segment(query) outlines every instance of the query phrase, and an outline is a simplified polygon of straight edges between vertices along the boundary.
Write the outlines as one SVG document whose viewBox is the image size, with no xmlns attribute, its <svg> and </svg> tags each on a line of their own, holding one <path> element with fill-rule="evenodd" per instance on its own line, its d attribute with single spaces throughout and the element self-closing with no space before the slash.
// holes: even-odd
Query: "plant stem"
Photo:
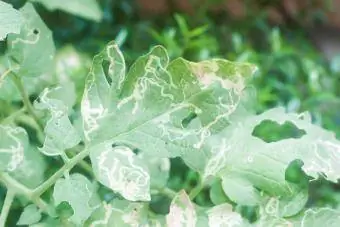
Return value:
<svg viewBox="0 0 340 227">
<path fill-rule="evenodd" d="M 81 168 L 87 172 L 90 176 L 94 177 L 93 170 L 91 164 L 90 164 L 84 160 L 80 160 L 78 164 Z M 68 150 L 67 152 L 72 159 L 75 155 L 76 156 L 77 153 L 76 152 L 72 150 Z"/>
<path fill-rule="evenodd" d="M 29 99 L 29 97 L 27 93 L 20 77 L 16 74 L 12 72 L 12 77 L 11 77 L 13 81 L 17 87 L 22 97 L 24 105 L 29 114 L 30 114 L 39 126 L 40 130 L 43 131 L 43 126 L 40 121 L 38 117 L 35 113 L 34 108 L 32 104 Z"/>
<path fill-rule="evenodd" d="M 56 172 L 47 180 L 42 184 L 35 189 L 33 191 L 33 198 L 38 197 L 41 195 L 49 188 L 60 178 L 67 172 L 68 172 L 89 154 L 89 151 L 85 148 L 84 150 L 79 153 L 71 159 L 62 167 Z"/>
<path fill-rule="evenodd" d="M 8 190 L 12 191 L 16 194 L 20 195 L 24 195 L 27 199 L 29 199 L 42 211 L 48 214 L 52 214 L 52 210 L 50 209 L 49 208 L 46 202 L 39 197 L 32 197 L 33 193 L 33 190 L 29 188 L 17 181 L 9 175 L 6 173 L 0 173 L 0 179 L 6 186 Z"/>
<path fill-rule="evenodd" d="M 159 191 L 162 195 L 163 194 L 171 199 L 172 199 L 176 196 L 177 192 L 176 192 L 171 189 L 167 187 L 163 187 L 165 188 L 159 189 Z"/>
<path fill-rule="evenodd" d="M 191 190 L 189 194 L 189 198 L 192 200 L 201 192 L 204 187 L 204 185 L 200 180 L 199 183 Z"/>
<path fill-rule="evenodd" d="M 7 173 L 0 173 L 0 181 L 1 181 L 5 184 L 7 188 L 12 190 L 13 191 L 17 194 L 22 194 L 28 196 L 26 197 L 30 197 L 32 193 L 32 190 L 27 187 L 14 179 Z"/>
<path fill-rule="evenodd" d="M 22 109 L 19 109 L 14 112 L 13 112 L 8 116 L 1 121 L 1 124 L 12 124 L 18 116 L 22 115 L 27 110 L 24 108 L 20 108 Z"/>
<path fill-rule="evenodd" d="M 9 189 L 8 188 L 5 200 L 1 211 L 0 218 L 0 227 L 5 227 L 6 222 L 10 209 L 11 206 L 15 197 L 15 192 L 13 190 Z"/>
</svg>

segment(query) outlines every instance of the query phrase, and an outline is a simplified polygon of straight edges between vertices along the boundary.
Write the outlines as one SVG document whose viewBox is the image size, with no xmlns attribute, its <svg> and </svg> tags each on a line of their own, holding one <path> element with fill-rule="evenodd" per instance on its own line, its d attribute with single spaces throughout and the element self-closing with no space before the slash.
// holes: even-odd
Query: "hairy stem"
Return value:
<svg viewBox="0 0 340 227">
<path fill-rule="evenodd" d="M 15 192 L 13 190 L 9 189 L 8 189 L 4 203 L 1 211 L 0 218 L 0 227 L 5 227 L 6 222 L 10 209 L 11 206 L 15 197 Z"/>
<path fill-rule="evenodd" d="M 48 189 L 60 178 L 66 173 L 68 172 L 81 161 L 89 154 L 89 151 L 85 148 L 84 150 L 79 153 L 71 159 L 62 167 L 56 172 L 47 180 L 42 184 L 35 189 L 33 191 L 33 198 L 38 197 L 41 195 Z"/>
<path fill-rule="evenodd" d="M 78 164 L 81 168 L 87 172 L 91 177 L 94 177 L 93 170 L 91 164 L 90 164 L 84 160 L 80 160 Z M 72 150 L 68 150 L 67 152 L 72 159 L 75 155 L 76 156 L 77 153 L 76 152 Z"/>
<path fill-rule="evenodd" d="M 17 181 L 13 178 L 7 173 L 0 173 L 0 181 L 2 181 L 7 188 L 12 190 L 13 191 L 17 194 L 22 194 L 28 196 L 26 197 L 30 197 L 32 193 L 32 190 L 27 187 L 19 182 Z"/>
<path fill-rule="evenodd" d="M 16 74 L 12 72 L 11 75 L 12 75 L 11 77 L 13 81 L 17 87 L 22 97 L 24 105 L 29 114 L 30 114 L 39 126 L 40 130 L 43 131 L 43 126 L 38 117 L 35 113 L 34 108 L 32 104 L 29 99 L 29 97 L 26 91 L 22 81 L 20 77 Z"/>
<path fill-rule="evenodd" d="M 33 190 L 29 188 L 17 181 L 9 175 L 6 173 L 0 173 L 0 179 L 9 191 L 11 191 L 19 195 L 23 195 L 28 199 L 29 199 L 42 211 L 46 213 L 51 214 L 51 211 L 45 201 L 44 201 L 39 197 L 32 198 L 32 194 Z"/>
</svg>

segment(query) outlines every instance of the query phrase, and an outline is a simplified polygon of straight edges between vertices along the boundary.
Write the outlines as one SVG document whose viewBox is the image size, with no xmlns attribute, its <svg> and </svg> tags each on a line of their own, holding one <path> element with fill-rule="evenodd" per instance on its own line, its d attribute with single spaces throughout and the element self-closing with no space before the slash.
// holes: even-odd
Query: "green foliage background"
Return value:
<svg viewBox="0 0 340 227">
<path fill-rule="evenodd" d="M 340 139 L 340 70 L 336 67 L 339 62 L 335 59 L 328 61 L 319 53 L 309 39 L 303 27 L 289 25 L 278 27 L 269 24 L 265 13 L 258 15 L 250 15 L 242 21 L 235 21 L 227 15 L 209 13 L 206 8 L 201 9 L 200 13 L 196 15 L 188 15 L 177 12 L 173 12 L 160 16 L 140 17 L 138 6 L 133 0 L 99 0 L 100 5 L 103 10 L 103 18 L 101 22 L 84 19 L 62 11 L 49 11 L 40 4 L 35 5 L 37 10 L 48 27 L 52 30 L 57 49 L 57 60 L 60 60 L 60 71 L 64 70 L 79 81 L 84 80 L 89 68 L 92 56 L 103 48 L 109 40 L 115 39 L 124 53 L 128 66 L 138 57 L 157 44 L 161 44 L 166 47 L 172 59 L 181 56 L 189 60 L 195 61 L 208 59 L 214 57 L 220 57 L 239 62 L 250 62 L 256 64 L 259 68 L 253 82 L 257 97 L 255 109 L 259 113 L 271 107 L 283 105 L 290 111 L 300 112 L 307 110 L 311 111 L 314 122 L 334 132 Z M 312 183 L 310 190 L 311 198 L 307 205 L 337 207 L 340 200 L 340 185 L 329 182 L 321 178 Z M 185 189 L 189 191 L 196 186 L 198 179 L 197 173 L 189 169 L 178 159 L 173 159 L 168 188 L 176 190 Z M 269 123 L 253 132 L 268 141 L 297 136 L 299 132 L 293 127 L 287 125 L 283 128 L 277 129 Z M 299 163 L 293 163 L 288 176 L 296 182 L 302 181 L 306 177 L 299 169 Z M 203 190 L 195 199 L 198 205 L 212 205 L 208 191 Z M 0 121 L 10 115 L 12 107 L 4 100 L 0 100 Z M 167 207 L 170 201 L 165 201 L 161 198 L 153 203 L 151 207 L 159 212 L 167 213 Z M 67 58 L 78 59 L 81 64 L 62 66 Z M 254 214 L 250 208 L 241 208 L 245 216 L 252 220 Z M 27 1 L 21 0 L 9 0 L 17 8 L 21 7 Z M 35 92 L 30 96 L 33 100 L 43 90 L 35 87 Z M 18 213 L 11 212 L 10 222 L 17 219 L 20 213 L 18 209 Z M 0 187 L 0 204 L 5 194 L 5 189 Z M 1 49 L 5 52 L 5 43 L 0 41 Z M 221 192 L 221 198 L 214 198 L 223 201 L 227 199 Z M 83 91 L 82 83 L 79 83 L 77 91 Z M 54 172 L 56 167 L 52 166 L 48 171 Z"/>
</svg>

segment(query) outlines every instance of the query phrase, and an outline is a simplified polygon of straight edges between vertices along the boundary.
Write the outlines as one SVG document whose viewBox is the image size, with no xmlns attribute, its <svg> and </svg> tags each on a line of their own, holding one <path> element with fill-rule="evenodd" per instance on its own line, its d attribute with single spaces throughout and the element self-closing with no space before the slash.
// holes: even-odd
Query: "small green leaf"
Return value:
<svg viewBox="0 0 340 227">
<path fill-rule="evenodd" d="M 24 161 L 25 157 L 25 150 L 29 146 L 28 136 L 26 132 L 23 128 L 19 127 L 8 126 L 0 125 L 0 171 L 7 171 L 12 172 L 19 168 Z"/>
<path fill-rule="evenodd" d="M 41 213 L 36 206 L 37 205 L 32 204 L 25 207 L 24 210 L 20 216 L 19 221 L 18 219 L 17 225 L 31 225 L 36 223 L 40 221 L 41 217 Z"/>
<path fill-rule="evenodd" d="M 178 226 L 195 227 L 196 225 L 197 220 L 197 216 L 194 205 L 191 201 L 189 197 L 184 190 L 181 190 L 175 197 L 172 202 L 170 206 L 170 211 L 168 215 L 166 216 L 166 220 L 167 226 Z"/>
<path fill-rule="evenodd" d="M 33 2 L 37 2 L 43 4 L 48 10 L 52 11 L 57 10 L 61 10 L 72 14 L 80 17 L 98 22 L 100 22 L 101 21 L 103 17 L 103 13 L 97 1 L 95 0 L 30 0 Z"/>
<path fill-rule="evenodd" d="M 232 201 L 240 205 L 244 205 L 253 206 L 258 204 L 260 200 L 260 193 L 253 187 L 252 183 L 244 179 L 226 175 L 222 177 L 222 186 L 224 191 Z"/>
<path fill-rule="evenodd" d="M 150 201 L 150 177 L 148 171 L 143 162 L 144 161 L 134 154 L 132 150 L 127 147 L 121 146 L 111 146 L 114 144 L 106 142 L 108 143 L 102 143 L 90 148 L 90 157 L 94 172 L 98 181 L 112 190 L 118 192 L 126 199 L 132 201 Z"/>
<path fill-rule="evenodd" d="M 69 178 L 63 179 L 59 179 L 54 186 L 53 197 L 55 201 L 55 206 L 65 201 L 69 203 L 73 210 L 73 214 L 70 219 L 72 221 L 76 224 L 80 225 L 88 218 L 89 218 L 92 213 L 96 208 L 96 207 L 91 206 L 90 201 L 93 197 L 95 193 L 95 189 L 91 182 L 87 178 L 82 175 L 78 174 L 74 174 L 69 176 Z"/>
<path fill-rule="evenodd" d="M 51 98 L 50 94 L 56 96 L 56 91 L 60 88 L 58 87 L 51 90 L 46 88 L 39 97 L 39 102 L 34 103 L 35 108 L 43 110 L 46 109 L 50 111 L 51 117 L 48 121 L 45 127 L 44 131 L 46 135 L 43 147 L 40 149 L 43 154 L 50 156 L 61 155 L 65 150 L 73 147 L 79 143 L 81 139 L 79 135 L 74 127 L 71 123 L 68 117 L 68 109 L 61 100 Z"/>
<path fill-rule="evenodd" d="M 15 9 L 9 4 L 2 1 L 0 1 L 0 22 L 1 20 L 0 29 L 0 41 L 6 38 L 7 35 L 11 33 L 19 34 L 20 32 L 20 28 L 23 22 L 23 18 L 20 12 Z"/>
<path fill-rule="evenodd" d="M 31 4 L 27 2 L 20 11 L 24 17 L 24 24 L 19 35 L 11 34 L 8 37 L 8 50 L 7 55 L 10 61 L 10 69 L 21 77 L 38 77 L 44 74 L 50 73 L 50 72 L 53 67 L 53 61 L 55 49 L 51 31 L 46 26 Z"/>
</svg>

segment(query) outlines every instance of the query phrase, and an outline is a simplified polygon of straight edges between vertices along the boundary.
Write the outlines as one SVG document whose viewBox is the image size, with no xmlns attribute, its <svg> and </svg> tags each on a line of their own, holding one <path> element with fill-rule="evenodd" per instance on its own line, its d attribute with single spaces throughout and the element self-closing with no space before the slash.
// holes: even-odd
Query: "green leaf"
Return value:
<svg viewBox="0 0 340 227">
<path fill-rule="evenodd" d="M 7 171 L 11 172 L 17 170 L 23 162 L 25 158 L 25 151 L 29 144 L 28 140 L 28 136 L 26 132 L 23 128 L 19 127 L 9 126 L 0 125 L 0 171 Z"/>
<path fill-rule="evenodd" d="M 46 109 L 50 111 L 51 117 L 48 121 L 45 127 L 44 131 L 46 135 L 43 147 L 40 149 L 43 154 L 50 156 L 61 155 L 65 150 L 73 147 L 79 143 L 81 139 L 76 130 L 70 121 L 68 117 L 68 109 L 61 100 L 52 98 L 49 96 L 56 96 L 57 90 L 62 89 L 59 87 L 50 90 L 46 88 L 39 97 L 39 102 L 34 103 L 35 108 L 43 110 Z"/>
<path fill-rule="evenodd" d="M 26 206 L 23 211 L 17 223 L 17 225 L 31 225 L 37 223 L 41 218 L 41 213 L 36 206 L 37 205 L 32 204 L 27 206 Z"/>
<path fill-rule="evenodd" d="M 62 101 L 62 102 L 68 110 L 68 112 L 70 115 L 73 111 L 73 107 L 76 103 L 76 98 L 75 84 L 71 81 L 66 82 L 68 83 L 59 83 L 58 87 L 57 87 L 53 89 L 49 90 L 48 94 L 49 98 L 55 100 Z"/>
<path fill-rule="evenodd" d="M 1 23 L 0 28 L 0 41 L 5 39 L 8 34 L 13 33 L 17 34 L 20 33 L 20 28 L 23 22 L 23 18 L 20 12 L 12 7 L 13 6 L 9 4 L 2 1 L 0 3 L 0 19 Z"/>
<path fill-rule="evenodd" d="M 191 201 L 189 197 L 184 190 L 181 190 L 175 197 L 172 202 L 170 206 L 170 211 L 168 215 L 166 216 L 166 220 L 167 226 L 178 226 L 195 227 L 196 225 L 197 220 L 197 216 L 194 205 Z"/>
<path fill-rule="evenodd" d="M 141 57 L 134 63 L 126 75 L 125 63 L 122 55 L 116 44 L 110 43 L 102 52 L 94 57 L 92 68 L 88 76 L 82 102 L 82 112 L 86 142 L 89 146 L 109 141 L 113 143 L 122 144 L 144 151 L 146 156 L 169 157 L 181 156 L 190 167 L 196 169 L 203 169 L 210 152 L 203 149 L 203 145 L 209 136 L 217 133 L 229 124 L 228 119 L 241 103 L 245 95 L 245 81 L 254 71 L 254 66 L 247 64 L 235 63 L 219 59 L 197 63 L 189 62 L 179 58 L 169 63 L 167 52 L 163 47 L 158 46 L 152 49 L 148 54 Z"/>
<path fill-rule="evenodd" d="M 12 77 L 13 75 L 8 70 L 11 64 L 9 62 L 6 55 L 0 57 L 0 74 L 2 75 L 0 79 L 0 99 L 8 101 L 21 101 L 22 97 L 17 87 L 13 81 Z M 21 77 L 23 85 L 28 95 L 36 94 L 37 95 L 47 86 L 52 83 L 52 76 L 45 74 L 47 75 L 43 75 L 36 77 Z"/>
<path fill-rule="evenodd" d="M 50 72 L 53 67 L 53 61 L 55 49 L 51 31 L 46 26 L 30 3 L 26 3 L 20 11 L 25 19 L 20 34 L 10 34 L 8 37 L 8 50 L 7 55 L 10 61 L 10 69 L 21 77 L 38 77 L 44 74 L 50 73 Z"/>
<path fill-rule="evenodd" d="M 27 186 L 27 187 L 34 188 L 38 186 L 44 181 L 45 177 L 46 163 L 43 157 L 43 156 L 36 147 L 32 146 L 28 147 L 30 148 L 25 149 L 24 155 L 25 157 L 23 161 L 14 171 L 10 172 L 10 175 L 21 183 Z"/>
<path fill-rule="evenodd" d="M 60 203 L 65 201 L 69 203 L 73 210 L 73 214 L 70 219 L 73 222 L 78 225 L 82 224 L 87 218 L 89 218 L 92 212 L 97 208 L 91 205 L 90 201 L 93 197 L 95 193 L 95 189 L 91 182 L 87 178 L 82 175 L 78 174 L 71 174 L 68 178 L 64 179 L 59 179 L 54 186 L 53 197 L 56 205 L 60 204 Z"/>
<path fill-rule="evenodd" d="M 52 11 L 57 10 L 61 10 L 66 12 L 80 17 L 98 22 L 100 22 L 101 21 L 103 17 L 103 13 L 97 1 L 95 0 L 30 0 L 33 2 L 37 2 L 43 4 L 48 10 Z"/>
<path fill-rule="evenodd" d="M 255 189 L 251 183 L 245 179 L 240 178 L 227 175 L 222 176 L 222 184 L 223 190 L 230 199 L 240 205 L 246 205 L 251 206 L 256 205 L 259 203 L 260 199 L 260 193 Z"/>
<path fill-rule="evenodd" d="M 251 186 L 256 188 L 272 196 L 278 196 L 282 199 L 288 198 L 292 199 L 300 193 L 301 191 L 298 185 L 287 182 L 285 178 L 285 172 L 290 163 L 297 159 L 301 160 L 304 164 L 302 168 L 307 175 L 317 178 L 320 173 L 324 174 L 331 181 L 336 182 L 340 177 L 340 170 L 338 165 L 340 158 L 340 142 L 336 140 L 334 134 L 312 124 L 308 114 L 299 114 L 287 113 L 281 108 L 277 108 L 268 111 L 256 116 L 249 117 L 232 125 L 218 136 L 221 140 L 220 145 L 216 145 L 216 151 L 208 163 L 204 176 L 212 175 L 221 177 L 225 182 L 230 176 L 233 181 L 239 177 L 238 181 L 247 182 L 247 190 L 248 192 L 244 191 L 244 183 L 230 191 L 227 184 L 224 189 L 227 195 L 233 197 L 234 202 L 241 203 L 247 202 L 251 200 L 244 201 L 243 196 L 250 196 L 249 191 Z M 276 122 L 282 125 L 286 122 L 290 122 L 300 129 L 305 131 L 306 134 L 300 138 L 289 138 L 274 142 L 268 143 L 252 134 L 256 126 L 260 124 L 263 120 L 268 120 Z M 307 192 L 304 191 L 301 198 L 294 206 L 298 205 L 301 209 L 306 201 Z M 294 208 L 294 213 L 298 212 L 298 208 Z"/>
<path fill-rule="evenodd" d="M 90 153 L 91 162 L 93 167 L 93 170 L 99 182 L 106 186 L 114 191 L 119 192 L 125 199 L 133 201 L 150 201 L 150 177 L 148 171 L 143 162 L 138 156 L 134 154 L 132 150 L 127 147 L 121 146 L 112 146 L 112 143 L 106 142 L 108 143 L 102 143 L 91 148 Z"/>
</svg>

